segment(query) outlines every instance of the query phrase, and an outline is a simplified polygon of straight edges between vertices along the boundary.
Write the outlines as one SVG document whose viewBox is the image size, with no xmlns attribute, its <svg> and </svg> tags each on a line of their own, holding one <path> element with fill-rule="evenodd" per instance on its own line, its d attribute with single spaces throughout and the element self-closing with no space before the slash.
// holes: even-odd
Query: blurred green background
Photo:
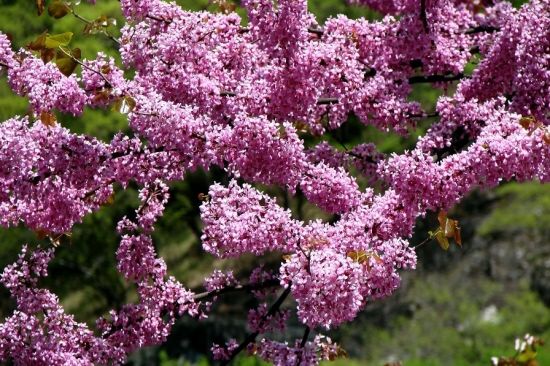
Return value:
<svg viewBox="0 0 550 366">
<path fill-rule="evenodd" d="M 509 183 L 489 192 L 475 192 L 454 209 L 451 216 L 460 220 L 465 246 L 444 252 L 433 242 L 419 248 L 419 269 L 403 275 L 403 284 L 395 295 L 387 300 L 369 304 L 357 319 L 328 334 L 349 353 L 350 358 L 336 361 L 330 365 L 378 365 L 399 361 L 406 365 L 489 365 L 490 356 L 513 354 L 513 339 L 529 332 L 550 341 L 550 186 L 536 183 L 523 184 Z M 73 229 L 71 241 L 62 245 L 44 283 L 59 295 L 68 311 L 75 314 L 78 320 L 91 324 L 96 317 L 135 298 L 133 290 L 122 281 L 115 268 L 115 253 L 118 242 L 114 227 L 121 217 L 132 212 L 138 204 L 135 186 L 125 191 L 118 189 L 114 203 L 87 217 Z M 214 269 L 232 269 L 244 278 L 256 264 L 276 265 L 271 257 L 221 261 L 204 254 L 200 246 L 199 193 L 205 192 L 213 181 L 223 179 L 222 171 L 190 173 L 183 182 L 172 184 L 170 203 L 153 236 L 159 251 L 166 260 L 171 273 L 190 288 L 200 288 L 203 277 Z M 250 296 L 227 295 L 206 321 L 181 319 L 166 344 L 141 350 L 130 358 L 130 365 L 210 365 L 208 349 L 213 341 L 222 343 L 232 336 L 241 340 L 246 333 L 244 307 L 256 304 Z M 0 0 L 0 31 L 9 34 L 17 48 L 22 47 L 45 30 L 53 34 L 68 31 L 76 33 L 71 45 L 83 49 L 83 58 L 93 58 L 99 50 L 116 57 L 116 45 L 103 35 L 84 35 L 82 23 L 70 15 L 58 21 L 45 14 L 37 17 L 33 1 Z M 125 117 L 115 112 L 88 109 L 81 118 L 58 116 L 63 125 L 78 133 L 87 133 L 107 141 L 118 131 L 127 128 Z M 414 146 L 415 136 L 405 138 L 364 127 L 351 119 L 337 133 L 349 145 L 370 141 L 375 142 L 383 152 L 398 152 Z M 0 230 L 0 268 L 14 261 L 23 243 L 49 245 L 22 227 Z M 310 10 L 322 20 L 341 12 L 353 18 L 364 17 L 375 20 L 379 16 L 363 8 L 347 6 L 343 0 L 310 0 Z M 4 76 L 0 76 L 0 121 L 27 113 L 27 102 L 10 91 Z M 95 7 L 82 3 L 77 9 L 82 16 L 92 20 L 103 14 L 117 18 L 119 27 L 123 24 L 118 0 L 99 0 Z M 418 101 L 430 112 L 441 91 L 420 84 L 410 96 Z M 419 244 L 437 224 L 436 218 L 431 214 L 419 221 L 411 244 Z M 0 288 L 0 320 L 9 315 L 15 306 L 5 289 Z M 184 7 L 194 10 L 217 10 L 207 0 L 193 1 L 176 1 Z M 321 214 L 298 198 L 293 201 L 293 207 L 300 208 L 306 220 Z M 288 341 L 301 336 L 302 328 L 294 318 L 287 333 Z M 540 365 L 550 365 L 550 345 L 539 352 Z M 242 356 L 235 364 L 243 366 L 262 365 L 260 361 Z M 280 190 L 268 189 L 271 194 L 281 196 Z"/>
</svg>

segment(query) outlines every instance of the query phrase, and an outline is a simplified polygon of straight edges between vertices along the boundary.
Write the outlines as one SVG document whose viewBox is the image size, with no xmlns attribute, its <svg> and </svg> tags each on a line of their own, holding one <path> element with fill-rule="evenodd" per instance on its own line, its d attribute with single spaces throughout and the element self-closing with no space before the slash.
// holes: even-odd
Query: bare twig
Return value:
<svg viewBox="0 0 550 366">
<path fill-rule="evenodd" d="M 438 229 L 438 230 L 423 241 L 412 248 L 415 250 L 420 247 L 424 245 L 435 238 L 435 237 L 440 231 L 440 229 Z"/>
<path fill-rule="evenodd" d="M 460 80 L 466 77 L 462 72 L 457 74 L 441 75 L 425 75 L 413 76 L 408 79 L 409 84 L 427 83 L 440 82 L 447 82 Z"/>
<path fill-rule="evenodd" d="M 466 34 L 474 34 L 486 32 L 487 33 L 491 33 L 495 32 L 500 31 L 500 28 L 492 26 L 484 25 L 479 25 L 481 26 L 474 27 L 469 29 L 464 32 Z"/>
<path fill-rule="evenodd" d="M 335 104 L 339 103 L 339 102 L 338 98 L 331 97 L 328 97 L 324 98 L 319 98 L 317 102 L 318 105 L 324 105 Z"/>
<path fill-rule="evenodd" d="M 280 284 L 280 281 L 277 279 L 272 279 L 260 283 L 256 283 L 243 285 L 229 286 L 222 289 L 204 292 L 195 294 L 194 297 L 195 300 L 206 300 L 223 294 L 242 291 L 245 292 L 264 289 L 270 287 L 274 287 Z"/>
<path fill-rule="evenodd" d="M 423 28 L 425 33 L 429 33 L 429 29 L 428 24 L 426 12 L 426 0 L 421 0 L 420 3 L 420 18 L 422 22 Z"/>
<path fill-rule="evenodd" d="M 64 54 L 82 67 L 101 76 L 102 78 L 105 82 L 108 87 L 112 87 L 112 85 L 108 79 L 106 78 L 104 74 L 99 71 L 92 68 L 85 64 L 75 57 L 69 52 L 67 52 L 62 46 L 58 47 Z"/>
<path fill-rule="evenodd" d="M 306 326 L 304 333 L 304 334 L 301 341 L 300 346 L 302 348 L 306 345 L 309 335 L 311 331 L 310 327 L 308 326 Z"/>
<path fill-rule="evenodd" d="M 94 24 L 93 23 L 93 22 L 83 17 L 74 11 L 74 8 L 71 8 L 71 13 L 72 11 L 73 16 L 88 25 Z M 116 38 L 107 32 L 104 33 L 104 34 L 118 45 L 120 45 L 120 41 Z"/>
</svg>

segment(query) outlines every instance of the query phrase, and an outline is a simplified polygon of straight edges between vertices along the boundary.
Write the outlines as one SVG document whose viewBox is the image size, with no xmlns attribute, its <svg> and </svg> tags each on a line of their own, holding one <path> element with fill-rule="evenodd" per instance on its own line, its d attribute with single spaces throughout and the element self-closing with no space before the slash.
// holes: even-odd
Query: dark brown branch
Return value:
<svg viewBox="0 0 550 366">
<path fill-rule="evenodd" d="M 161 22 L 163 22 L 167 24 L 169 24 L 173 21 L 166 19 L 165 19 L 148 14 L 148 15 L 144 16 L 147 18 Z"/>
<path fill-rule="evenodd" d="M 423 28 L 425 33 L 429 33 L 429 29 L 428 24 L 426 12 L 426 0 L 421 0 L 420 3 L 420 18 L 422 22 Z"/>
<path fill-rule="evenodd" d="M 316 34 L 316 35 L 321 36 L 324 34 L 324 30 L 322 28 L 318 28 L 310 27 L 307 29 L 309 33 Z M 250 32 L 250 28 L 248 27 L 241 27 L 239 31 L 239 33 L 246 33 Z M 159 19 L 151 18 L 153 19 L 161 21 L 161 19 Z"/>
<path fill-rule="evenodd" d="M 289 285 L 281 294 L 277 300 L 273 304 L 270 308 L 268 312 L 263 316 L 260 322 L 260 327 L 270 317 L 274 315 L 279 309 L 282 304 L 291 292 L 291 285 Z M 245 339 L 235 350 L 233 350 L 228 360 L 223 361 L 221 365 L 225 366 L 229 365 L 232 360 L 242 351 L 246 349 L 248 345 L 255 341 L 256 337 L 261 333 L 257 331 L 256 332 L 250 333 Z"/>
<path fill-rule="evenodd" d="M 280 281 L 277 279 L 273 279 L 263 282 L 243 285 L 229 286 L 222 289 L 204 292 L 195 294 L 194 299 L 197 300 L 205 300 L 210 299 L 219 295 L 235 292 L 239 292 L 241 291 L 246 292 L 263 289 L 276 286 L 280 284 Z"/>
<path fill-rule="evenodd" d="M 335 104 L 339 102 L 338 98 L 328 97 L 326 98 L 319 98 L 317 102 L 318 105 L 320 105 Z"/>
<path fill-rule="evenodd" d="M 406 117 L 413 118 L 421 118 L 419 119 L 426 118 L 432 118 L 440 116 L 438 112 L 434 112 L 432 113 L 414 114 L 410 114 Z"/>
<path fill-rule="evenodd" d="M 317 28 L 309 27 L 308 30 L 309 33 L 315 34 L 319 36 L 322 36 L 324 33 L 324 29 L 320 28 Z"/>
<path fill-rule="evenodd" d="M 90 197 L 95 194 L 98 190 L 102 188 L 110 185 L 115 183 L 116 181 L 113 179 L 109 179 L 111 180 L 106 181 L 104 185 L 101 185 L 89 191 L 85 194 L 83 198 L 85 199 Z"/>
<path fill-rule="evenodd" d="M 325 97 L 323 98 L 319 98 L 317 102 L 318 105 L 323 105 L 334 104 L 339 103 L 339 99 L 334 97 Z M 230 91 L 221 91 L 219 96 L 230 97 L 235 97 L 238 95 L 234 92 Z"/>
<path fill-rule="evenodd" d="M 427 83 L 442 82 L 447 82 L 459 80 L 463 79 L 466 76 L 462 73 L 457 74 L 441 75 L 413 76 L 408 79 L 409 84 Z"/>
<path fill-rule="evenodd" d="M 300 345 L 301 348 L 303 348 L 306 344 L 311 330 L 309 326 L 306 326 L 303 337 L 302 338 Z"/>
<path fill-rule="evenodd" d="M 220 94 L 220 96 L 235 97 L 236 95 L 236 93 L 229 91 L 221 91 Z"/>
<path fill-rule="evenodd" d="M 473 28 L 471 28 L 465 31 L 465 34 L 473 34 L 482 33 L 484 32 L 491 33 L 495 32 L 500 31 L 500 28 L 492 26 L 485 25 L 481 25 Z"/>
</svg>

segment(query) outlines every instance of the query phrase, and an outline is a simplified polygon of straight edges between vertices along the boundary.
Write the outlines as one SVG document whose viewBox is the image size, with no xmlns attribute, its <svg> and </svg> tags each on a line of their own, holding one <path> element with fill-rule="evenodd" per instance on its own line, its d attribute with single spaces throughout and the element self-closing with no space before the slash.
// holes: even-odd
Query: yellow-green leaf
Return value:
<svg viewBox="0 0 550 366">
<path fill-rule="evenodd" d="M 443 231 L 438 231 L 435 236 L 436 239 L 441 248 L 446 251 L 447 250 L 448 250 L 450 245 L 448 240 Z"/>
<path fill-rule="evenodd" d="M 55 35 L 48 35 L 45 40 L 45 47 L 48 48 L 56 48 L 60 46 L 67 46 L 71 40 L 73 35 L 72 31 L 59 34 Z"/>
</svg>

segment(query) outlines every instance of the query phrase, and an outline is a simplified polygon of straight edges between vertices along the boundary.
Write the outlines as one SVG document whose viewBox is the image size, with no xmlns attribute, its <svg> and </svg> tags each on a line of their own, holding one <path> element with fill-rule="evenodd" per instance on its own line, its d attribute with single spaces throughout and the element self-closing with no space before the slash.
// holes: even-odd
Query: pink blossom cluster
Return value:
<svg viewBox="0 0 550 366">
<path fill-rule="evenodd" d="M 231 286 L 235 286 L 238 282 L 235 277 L 232 271 L 224 272 L 220 270 L 214 270 L 212 274 L 207 278 L 205 280 L 205 287 L 207 291 L 212 291 L 221 290 L 227 287 Z"/>
<path fill-rule="evenodd" d="M 208 195 L 208 201 L 201 206 L 201 216 L 204 226 L 202 240 L 204 249 L 208 252 L 221 257 L 235 257 L 247 252 L 259 255 L 267 251 L 280 250 L 286 252 L 294 251 L 297 243 L 300 224 L 292 219 L 290 211 L 282 208 L 270 197 L 256 190 L 247 184 L 240 188 L 236 181 L 232 181 L 227 188 L 217 184 L 211 186 Z"/>
<path fill-rule="evenodd" d="M 307 366 L 315 366 L 319 365 L 320 360 L 333 360 L 341 355 L 341 349 L 339 345 L 335 343 L 329 338 L 319 333 L 312 341 L 302 342 L 297 342 L 292 346 L 285 342 L 279 342 L 271 340 L 265 338 L 260 341 L 257 346 L 248 352 L 259 354 L 262 358 L 271 362 L 276 366 L 296 365 Z"/>
<path fill-rule="evenodd" d="M 91 137 L 73 134 L 67 129 L 60 126 L 48 127 L 40 123 L 31 124 L 27 118 L 14 118 L 2 123 L 0 127 L 0 221 L 1 225 L 15 225 L 22 220 L 30 229 L 59 233 L 69 232 L 73 224 L 80 221 L 82 217 L 104 203 L 112 193 L 111 185 L 102 186 L 104 179 L 103 161 L 109 156 L 108 148 L 105 144 Z"/>
<path fill-rule="evenodd" d="M 247 322 L 249 329 L 253 332 L 264 333 L 277 331 L 282 332 L 286 328 L 286 324 L 291 314 L 289 309 L 280 310 L 271 315 L 267 303 L 263 303 L 258 306 L 258 308 L 249 310 Z"/>
<path fill-rule="evenodd" d="M 30 103 L 34 113 L 38 115 L 42 112 L 49 112 L 54 109 L 74 115 L 80 115 L 86 102 L 86 95 L 80 86 L 75 76 L 65 77 L 54 64 L 49 63 L 45 64 L 39 59 L 31 56 L 26 52 L 22 52 L 18 54 L 19 61 L 15 61 L 9 60 L 7 64 L 10 65 L 8 72 L 8 80 L 13 91 L 22 96 L 28 97 Z"/>
<path fill-rule="evenodd" d="M 320 325 L 329 328 L 338 325 L 342 322 L 352 320 L 364 305 L 364 296 L 366 288 L 366 279 L 363 266 L 337 251 L 326 248 L 310 251 L 307 256 L 297 254 L 281 267 L 281 280 L 284 284 L 292 286 L 293 293 L 298 303 L 297 311 L 301 321 L 313 328 Z"/>
</svg>

